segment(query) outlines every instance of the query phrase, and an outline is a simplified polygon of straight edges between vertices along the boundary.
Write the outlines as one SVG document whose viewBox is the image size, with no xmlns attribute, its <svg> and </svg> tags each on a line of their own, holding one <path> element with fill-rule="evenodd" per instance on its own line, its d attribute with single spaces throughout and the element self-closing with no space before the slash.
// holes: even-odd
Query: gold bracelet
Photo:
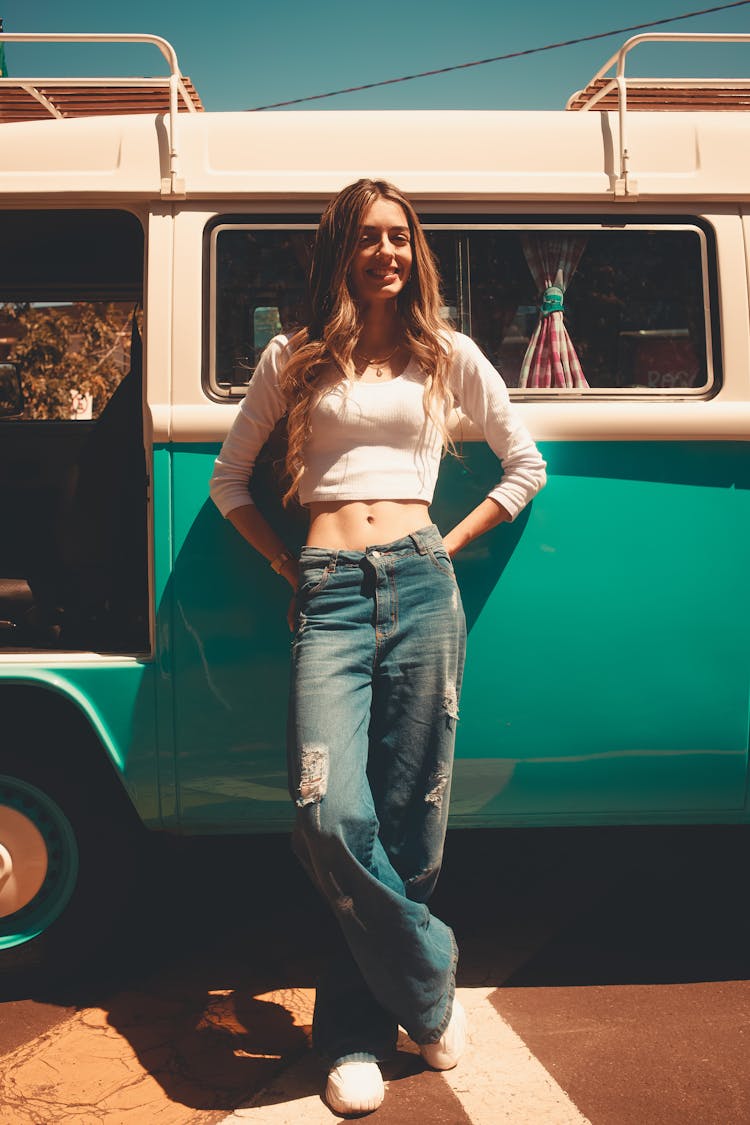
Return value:
<svg viewBox="0 0 750 1125">
<path fill-rule="evenodd" d="M 291 554 L 284 548 L 273 560 L 270 561 L 270 566 L 273 571 L 280 574 L 286 564 L 292 560 Z"/>
</svg>

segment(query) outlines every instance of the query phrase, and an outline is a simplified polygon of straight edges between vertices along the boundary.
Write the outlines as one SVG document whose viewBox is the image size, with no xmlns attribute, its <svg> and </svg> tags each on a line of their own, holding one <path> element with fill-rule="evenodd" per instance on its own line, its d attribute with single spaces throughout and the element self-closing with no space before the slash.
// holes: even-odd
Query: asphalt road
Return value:
<svg viewBox="0 0 750 1125">
<path fill-rule="evenodd" d="M 427 1072 L 406 1037 L 385 1075 L 390 1081 L 385 1104 L 373 1120 L 388 1125 L 419 1119 L 443 1125 L 586 1125 L 746 1125 L 750 1120 L 750 834 L 743 828 L 474 831 L 449 834 L 445 866 L 432 908 L 454 926 L 462 950 L 458 986 L 471 1018 L 472 1040 L 465 1062 L 447 1076 Z M 321 1075 L 308 1049 L 314 980 L 331 940 L 332 923 L 280 837 L 153 842 L 139 890 L 100 956 L 45 983 L 4 979 L 0 1014 L 0 1125 L 196 1125 L 223 1121 L 286 1125 L 336 1120 L 320 1100 Z"/>
</svg>

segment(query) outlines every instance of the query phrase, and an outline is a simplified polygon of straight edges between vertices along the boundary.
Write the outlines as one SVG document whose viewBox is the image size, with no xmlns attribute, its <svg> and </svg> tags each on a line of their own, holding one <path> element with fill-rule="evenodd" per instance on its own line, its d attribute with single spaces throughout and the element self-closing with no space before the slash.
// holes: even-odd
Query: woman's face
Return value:
<svg viewBox="0 0 750 1125">
<path fill-rule="evenodd" d="M 359 237 L 359 243 L 350 267 L 350 280 L 354 295 L 361 304 L 367 305 L 374 301 L 393 300 L 404 287 L 409 277 L 412 263 L 412 246 L 407 216 L 400 205 L 386 198 L 378 198 L 371 205 L 365 214 Z"/>
</svg>

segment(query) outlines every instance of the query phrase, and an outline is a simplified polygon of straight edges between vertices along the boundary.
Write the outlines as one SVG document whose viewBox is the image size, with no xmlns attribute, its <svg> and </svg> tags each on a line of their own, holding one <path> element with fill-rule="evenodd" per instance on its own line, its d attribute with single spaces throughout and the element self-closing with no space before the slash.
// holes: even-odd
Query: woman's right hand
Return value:
<svg viewBox="0 0 750 1125">
<path fill-rule="evenodd" d="M 300 579 L 299 564 L 292 556 L 279 573 L 288 581 L 293 591 L 287 610 L 287 621 L 290 631 L 294 631 L 296 619 L 297 607 L 297 592 Z"/>
<path fill-rule="evenodd" d="M 297 610 L 297 597 L 295 592 L 290 600 L 287 612 L 287 621 L 290 631 L 293 632 L 295 627 Z"/>
</svg>

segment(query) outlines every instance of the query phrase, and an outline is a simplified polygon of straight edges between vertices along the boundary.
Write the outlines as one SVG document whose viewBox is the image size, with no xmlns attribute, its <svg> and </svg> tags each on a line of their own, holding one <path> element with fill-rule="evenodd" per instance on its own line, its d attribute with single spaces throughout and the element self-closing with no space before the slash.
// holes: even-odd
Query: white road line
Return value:
<svg viewBox="0 0 750 1125">
<path fill-rule="evenodd" d="M 443 1077 L 474 1125 L 580 1125 L 591 1125 L 566 1094 L 513 1030 L 498 1014 L 489 999 L 495 988 L 464 988 L 457 991 L 469 1017 L 470 1047 L 455 1071 L 444 1072 Z M 309 1053 L 279 1074 L 272 1085 L 255 1097 L 249 1105 L 238 1109 L 222 1121 L 220 1125 L 300 1125 L 327 1125 L 342 1120 L 327 1108 L 320 1096 L 323 1074 Z"/>
<path fill-rule="evenodd" d="M 467 1012 L 470 1042 L 467 1052 L 456 1069 L 444 1073 L 443 1077 L 474 1125 L 540 1125 L 590 1125 L 589 1121 L 576 1107 L 565 1092 L 496 1010 L 489 999 L 496 988 L 464 988 L 457 992 Z"/>
<path fill-rule="evenodd" d="M 309 1054 L 279 1074 L 273 1084 L 254 1098 L 249 1106 L 235 1110 L 233 1114 L 222 1120 L 221 1125 L 246 1125 L 250 1122 L 254 1125 L 301 1125 L 329 1125 L 333 1122 L 341 1123 L 341 1117 L 332 1113 L 322 1100 L 321 1094 L 324 1075 L 317 1061 Z"/>
</svg>

